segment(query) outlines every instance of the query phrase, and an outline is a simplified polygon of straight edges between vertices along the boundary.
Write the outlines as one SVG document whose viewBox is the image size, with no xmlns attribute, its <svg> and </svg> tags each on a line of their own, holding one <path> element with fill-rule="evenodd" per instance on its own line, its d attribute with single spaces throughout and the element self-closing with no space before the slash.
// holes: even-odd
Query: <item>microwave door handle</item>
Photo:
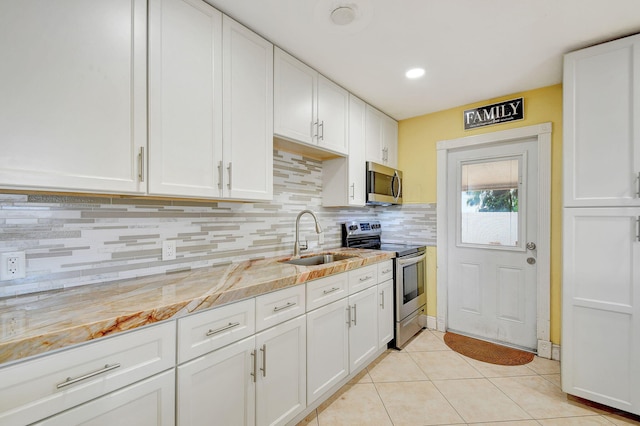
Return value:
<svg viewBox="0 0 640 426">
<path fill-rule="evenodd" d="M 391 189 L 393 198 L 394 198 L 396 202 L 401 195 L 401 189 L 402 183 L 397 171 L 394 171 L 394 173 L 391 184 Z M 397 182 L 398 190 L 397 192 L 394 191 L 395 187 L 394 182 Z"/>
<path fill-rule="evenodd" d="M 426 253 L 419 256 L 412 257 L 406 258 L 397 258 L 397 264 L 403 267 L 418 263 L 422 261 L 426 258 Z"/>
</svg>

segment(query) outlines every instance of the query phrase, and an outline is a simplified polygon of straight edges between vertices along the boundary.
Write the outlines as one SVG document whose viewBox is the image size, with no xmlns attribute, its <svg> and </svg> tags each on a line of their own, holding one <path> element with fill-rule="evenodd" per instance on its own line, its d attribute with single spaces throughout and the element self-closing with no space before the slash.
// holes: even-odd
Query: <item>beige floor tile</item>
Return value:
<svg viewBox="0 0 640 426">
<path fill-rule="evenodd" d="M 546 374 L 540 376 L 542 377 L 559 387 L 561 388 L 561 375 L 559 374 Z"/>
<path fill-rule="evenodd" d="M 541 425 L 546 426 L 555 426 L 559 425 L 576 426 L 596 426 L 600 425 L 607 426 L 611 426 L 611 424 L 605 417 L 601 416 L 581 416 L 579 417 L 556 418 L 552 419 L 539 419 L 538 421 Z"/>
<path fill-rule="evenodd" d="M 487 379 L 466 379 L 462 380 L 448 380 L 434 381 L 433 383 L 465 421 L 469 423 L 510 421 L 532 419 L 528 414 Z"/>
<path fill-rule="evenodd" d="M 597 414 L 604 414 L 603 412 L 575 401 L 568 400 L 566 394 L 556 385 L 539 376 L 525 376 L 521 377 L 497 378 L 488 379 L 493 383 L 514 401 L 530 414 L 535 419 L 581 416 Z"/>
<path fill-rule="evenodd" d="M 408 353 L 398 352 L 390 353 L 386 357 L 378 359 L 367 368 L 369 375 L 374 382 L 421 381 L 428 380 L 427 376 L 422 371 Z"/>
<path fill-rule="evenodd" d="M 411 352 L 410 354 L 416 363 L 424 372 L 430 380 L 454 379 L 473 378 L 479 378 L 483 377 L 481 373 L 464 360 L 462 356 L 452 351 L 436 351 L 432 352 Z"/>
<path fill-rule="evenodd" d="M 473 423 L 473 426 L 539 426 L 540 424 L 535 420 L 520 420 L 518 421 L 495 422 Z"/>
<path fill-rule="evenodd" d="M 540 374 L 560 374 L 560 362 L 555 360 L 551 360 L 534 356 L 533 361 L 525 365 L 529 368 L 532 369 L 535 373 Z"/>
<path fill-rule="evenodd" d="M 408 352 L 431 351 L 444 351 L 451 350 L 444 342 L 442 338 L 436 336 L 432 331 L 428 330 L 424 330 L 419 334 L 404 347 L 404 350 Z"/>
<path fill-rule="evenodd" d="M 353 378 L 348 382 L 349 385 L 367 383 L 372 383 L 372 380 L 370 375 L 369 374 L 367 369 L 365 368 Z"/>
<path fill-rule="evenodd" d="M 379 396 L 373 384 L 357 384 L 352 386 L 348 385 L 344 387 L 328 401 L 322 404 L 318 409 L 318 422 L 319 426 L 358 425 L 376 426 L 381 425 L 387 426 L 392 425 L 391 421 Z"/>
<path fill-rule="evenodd" d="M 390 416 L 394 426 L 435 425 L 463 424 L 463 420 L 433 384 L 430 380 L 420 382 L 408 382 L 380 383 L 375 385 Z"/>
<path fill-rule="evenodd" d="M 513 366 L 498 365 L 484 362 L 473 359 L 462 355 L 464 359 L 476 369 L 485 377 L 508 377 L 517 376 L 534 375 L 535 373 L 525 365 Z"/>
<path fill-rule="evenodd" d="M 640 425 L 640 416 L 624 413 L 626 414 L 606 414 L 603 416 L 611 422 L 616 425 L 625 426 L 629 426 L 631 425 L 636 426 Z"/>
</svg>

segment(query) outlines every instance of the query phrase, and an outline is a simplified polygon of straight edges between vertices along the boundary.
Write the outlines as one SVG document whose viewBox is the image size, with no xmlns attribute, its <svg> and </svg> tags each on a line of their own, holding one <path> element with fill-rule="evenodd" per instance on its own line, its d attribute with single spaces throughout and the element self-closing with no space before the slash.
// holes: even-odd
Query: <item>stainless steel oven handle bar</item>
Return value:
<svg viewBox="0 0 640 426">
<path fill-rule="evenodd" d="M 400 257 L 396 258 L 398 265 L 403 267 L 418 263 L 422 261 L 426 258 L 426 253 L 424 253 L 416 256 Z"/>
</svg>

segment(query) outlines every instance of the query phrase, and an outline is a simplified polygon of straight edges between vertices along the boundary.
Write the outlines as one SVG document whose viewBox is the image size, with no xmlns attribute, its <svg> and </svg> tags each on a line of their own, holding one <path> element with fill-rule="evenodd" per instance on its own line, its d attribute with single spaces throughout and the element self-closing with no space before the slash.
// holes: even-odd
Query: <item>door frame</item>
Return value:
<svg viewBox="0 0 640 426">
<path fill-rule="evenodd" d="M 448 215 L 447 172 L 449 151 L 455 149 L 495 145 L 527 138 L 537 138 L 538 156 L 538 189 L 539 193 L 538 208 L 537 271 L 537 314 L 536 327 L 538 356 L 550 359 L 552 346 L 550 340 L 550 232 L 551 210 L 551 142 L 552 122 L 540 124 L 437 142 L 437 267 L 437 330 L 444 332 L 447 328 L 448 292 Z"/>
</svg>

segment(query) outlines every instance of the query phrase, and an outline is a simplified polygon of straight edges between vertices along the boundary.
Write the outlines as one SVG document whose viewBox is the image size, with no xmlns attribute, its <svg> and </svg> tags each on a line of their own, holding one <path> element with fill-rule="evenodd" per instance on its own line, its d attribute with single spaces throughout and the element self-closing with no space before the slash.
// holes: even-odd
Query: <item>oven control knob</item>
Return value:
<svg viewBox="0 0 640 426">
<path fill-rule="evenodd" d="M 356 225 L 350 225 L 349 228 L 350 231 L 354 231 L 358 229 L 358 226 Z"/>
</svg>

